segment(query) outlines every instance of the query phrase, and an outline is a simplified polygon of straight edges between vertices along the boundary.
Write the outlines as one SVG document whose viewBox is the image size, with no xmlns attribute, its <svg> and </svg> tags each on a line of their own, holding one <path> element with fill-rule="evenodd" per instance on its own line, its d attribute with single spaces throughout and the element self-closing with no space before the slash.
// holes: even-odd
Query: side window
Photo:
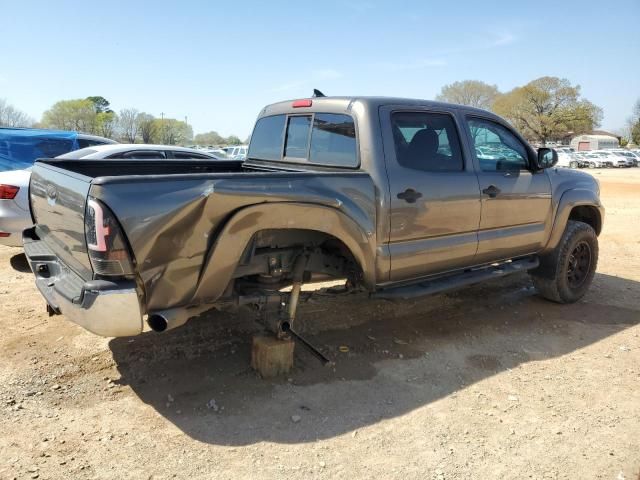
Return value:
<svg viewBox="0 0 640 480">
<path fill-rule="evenodd" d="M 306 158 L 311 122 L 311 116 L 290 116 L 288 122 L 285 149 L 285 157 L 300 158 Z"/>
<path fill-rule="evenodd" d="M 527 169 L 528 165 L 527 156 L 527 150 L 520 140 L 507 129 L 501 125 L 492 121 L 478 118 L 469 118 L 468 123 L 471 135 L 474 145 L 475 154 L 482 171 L 490 172 L 503 171 L 512 171 L 516 170 Z"/>
<path fill-rule="evenodd" d="M 392 114 L 391 118 L 397 159 L 401 166 L 417 170 L 433 172 L 443 172 L 462 171 L 464 167 L 459 138 L 454 122 L 451 116 L 447 114 L 420 112 L 400 112 Z"/>
<path fill-rule="evenodd" d="M 253 159 L 280 161 L 281 157 L 286 115 L 274 115 L 260 118 L 257 122 L 252 133 L 248 156 Z"/>
<path fill-rule="evenodd" d="M 355 126 L 352 118 L 346 115 L 336 114 L 327 114 L 317 113 L 314 118 L 311 140 L 309 162 L 316 164 L 354 167 L 358 165 L 357 152 L 355 133 Z"/>
</svg>

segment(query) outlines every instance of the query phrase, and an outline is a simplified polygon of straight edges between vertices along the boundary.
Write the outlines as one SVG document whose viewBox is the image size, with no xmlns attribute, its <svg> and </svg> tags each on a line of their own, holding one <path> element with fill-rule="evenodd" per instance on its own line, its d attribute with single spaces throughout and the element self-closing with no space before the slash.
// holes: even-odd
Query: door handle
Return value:
<svg viewBox="0 0 640 480">
<path fill-rule="evenodd" d="M 502 191 L 494 185 L 491 185 L 486 188 L 482 190 L 482 193 L 487 195 L 491 198 L 494 198 Z"/>
<path fill-rule="evenodd" d="M 415 203 L 417 199 L 422 197 L 422 193 L 418 192 L 411 188 L 409 188 L 403 192 L 397 194 L 397 198 L 403 200 L 404 200 L 408 203 Z"/>
</svg>

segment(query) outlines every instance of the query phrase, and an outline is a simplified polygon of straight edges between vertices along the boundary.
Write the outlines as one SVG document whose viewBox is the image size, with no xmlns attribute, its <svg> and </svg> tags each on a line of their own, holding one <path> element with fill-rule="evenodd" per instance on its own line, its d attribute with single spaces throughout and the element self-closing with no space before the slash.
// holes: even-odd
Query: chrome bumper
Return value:
<svg viewBox="0 0 640 480">
<path fill-rule="evenodd" d="M 50 312 L 62 314 L 70 320 L 95 334 L 107 337 L 120 337 L 140 334 L 143 328 L 142 313 L 135 283 L 131 281 L 119 281 L 91 280 L 86 282 L 62 263 L 43 241 L 37 238 L 33 229 L 27 229 L 23 235 L 25 253 L 36 278 L 36 285 L 48 304 Z"/>
</svg>

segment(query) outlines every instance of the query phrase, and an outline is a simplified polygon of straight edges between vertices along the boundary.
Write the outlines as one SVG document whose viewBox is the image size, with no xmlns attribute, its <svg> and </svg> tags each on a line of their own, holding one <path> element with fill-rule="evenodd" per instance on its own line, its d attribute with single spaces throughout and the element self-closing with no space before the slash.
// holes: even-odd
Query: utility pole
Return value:
<svg viewBox="0 0 640 480">
<path fill-rule="evenodd" d="M 166 143 L 165 138 L 164 112 L 161 112 L 161 129 L 162 139 L 162 143 Z"/>
</svg>

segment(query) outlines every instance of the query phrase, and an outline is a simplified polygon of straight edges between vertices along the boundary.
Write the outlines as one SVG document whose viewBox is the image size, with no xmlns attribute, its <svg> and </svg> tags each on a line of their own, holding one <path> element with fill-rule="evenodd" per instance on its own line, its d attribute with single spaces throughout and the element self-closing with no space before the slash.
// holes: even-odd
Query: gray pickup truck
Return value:
<svg viewBox="0 0 640 480">
<path fill-rule="evenodd" d="M 277 314 L 269 324 L 275 332 L 291 330 L 302 283 L 329 278 L 346 279 L 346 289 L 365 289 L 372 297 L 403 299 L 442 291 L 520 271 L 529 271 L 540 295 L 558 303 L 574 302 L 584 295 L 595 273 L 604 214 L 597 181 L 587 173 L 555 168 L 556 152 L 545 148 L 535 151 L 506 121 L 487 111 L 451 104 L 395 98 L 325 97 L 281 102 L 263 108 L 255 124 L 246 161 L 230 167 L 210 160 L 156 161 L 40 159 L 34 166 L 30 187 L 30 203 L 35 227 L 24 231 L 24 249 L 50 314 L 62 314 L 91 331 L 104 336 L 128 336 L 142 333 L 145 320 L 155 332 L 174 328 L 207 309 L 249 304 Z"/>
</svg>

